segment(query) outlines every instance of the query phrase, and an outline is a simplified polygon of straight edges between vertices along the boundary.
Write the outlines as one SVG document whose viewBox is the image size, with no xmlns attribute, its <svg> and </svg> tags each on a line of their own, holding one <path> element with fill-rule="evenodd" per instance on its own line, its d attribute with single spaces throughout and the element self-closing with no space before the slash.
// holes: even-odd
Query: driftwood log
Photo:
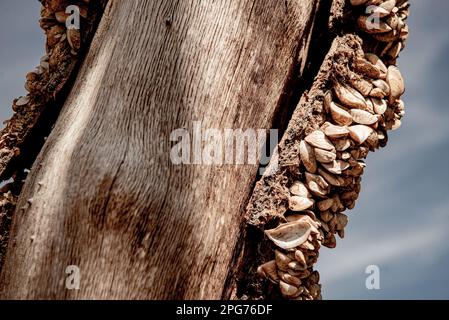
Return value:
<svg viewBox="0 0 449 320">
<path fill-rule="evenodd" d="M 405 112 L 401 98 L 406 86 L 395 61 L 407 43 L 409 3 L 405 0 L 380 0 L 192 1 L 72 0 L 80 7 L 85 27 L 71 29 L 67 24 L 66 0 L 42 0 L 41 25 L 47 35 L 47 53 L 36 72 L 28 73 L 26 85 L 30 95 L 13 100 L 14 115 L 7 123 L 0 137 L 0 180 L 14 180 L 0 189 L 0 299 L 257 299 L 282 298 L 301 300 L 322 298 L 318 273 L 314 268 L 321 246 L 336 247 L 336 235 L 343 239 L 348 217 L 342 212 L 354 208 L 359 192 L 367 154 L 387 145 L 387 131 L 399 128 Z M 203 146 L 212 143 L 203 130 L 213 129 L 223 134 L 227 129 L 263 131 L 275 127 L 282 136 L 266 171 L 260 177 L 257 163 L 240 164 L 237 156 L 209 164 L 219 155 Z M 172 158 L 180 131 L 189 138 L 189 151 L 182 149 L 183 164 Z M 254 147 L 255 141 L 247 140 L 246 147 Z M 68 279 L 76 281 L 74 286 L 68 285 Z"/>
<path fill-rule="evenodd" d="M 258 166 L 174 165 L 170 160 L 170 133 L 179 128 L 192 129 L 193 121 L 201 121 L 204 128 L 269 128 L 282 122 L 295 106 L 292 102 L 300 90 L 306 69 L 316 67 L 317 54 L 307 59 L 315 25 L 324 19 L 326 29 L 330 11 L 330 2 L 317 0 L 271 1 L 178 1 L 124 0 L 109 2 L 95 37 L 54 127 L 35 161 L 21 192 L 13 219 L 8 249 L 0 280 L 1 298 L 26 299 L 117 298 L 134 299 L 207 299 L 230 298 L 234 286 L 233 273 L 243 240 L 245 209 L 257 176 Z M 80 290 L 66 290 L 66 267 L 77 265 L 81 271 Z"/>
</svg>

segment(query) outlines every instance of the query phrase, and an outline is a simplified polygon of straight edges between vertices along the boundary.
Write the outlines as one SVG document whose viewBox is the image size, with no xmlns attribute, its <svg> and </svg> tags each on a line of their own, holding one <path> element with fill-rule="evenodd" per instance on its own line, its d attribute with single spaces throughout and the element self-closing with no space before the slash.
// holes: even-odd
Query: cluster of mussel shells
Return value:
<svg viewBox="0 0 449 320">
<path fill-rule="evenodd" d="M 275 245 L 275 259 L 260 266 L 257 271 L 259 275 L 279 285 L 280 292 L 284 298 L 300 300 L 314 300 L 322 298 L 318 272 L 312 269 L 317 260 L 320 246 L 331 248 L 336 246 L 336 234 L 342 239 L 349 219 L 343 212 L 347 209 L 353 209 L 361 188 L 361 177 L 364 171 L 366 158 L 369 152 L 384 146 L 387 141 L 387 130 L 394 130 L 400 127 L 401 119 L 404 115 L 404 104 L 401 98 L 405 90 L 403 78 L 398 68 L 394 65 L 386 65 L 382 59 L 373 53 L 367 53 L 362 57 L 354 58 L 345 77 L 332 82 L 332 89 L 325 94 L 323 103 L 326 120 L 319 128 L 311 129 L 298 144 L 299 155 L 301 162 L 299 180 L 291 182 L 289 186 L 288 211 L 284 214 L 285 219 L 275 228 L 264 231 L 266 235 Z M 357 5 L 373 3 L 381 4 L 385 3 L 394 4 L 389 13 L 400 14 L 406 6 L 404 2 L 399 1 L 350 1 Z M 401 2 L 400 10 L 393 10 Z"/>
<path fill-rule="evenodd" d="M 66 21 L 70 14 L 66 12 L 67 6 L 74 5 L 79 8 L 80 18 L 88 18 L 88 6 L 91 0 L 66 1 L 68 0 L 42 0 L 40 25 L 46 34 L 46 53 L 41 59 L 39 64 L 34 71 L 30 72 L 26 75 L 25 89 L 31 94 L 41 91 L 43 85 L 41 80 L 52 70 L 56 70 L 59 64 L 67 54 L 66 46 L 69 46 L 70 54 L 76 56 L 81 46 L 81 30 L 74 28 L 66 28 Z M 31 97 L 29 95 L 24 97 L 20 97 L 14 101 L 13 110 L 17 112 L 22 108 L 30 103 Z"/>
<path fill-rule="evenodd" d="M 67 41 L 72 51 L 72 54 L 76 55 L 80 49 L 81 41 L 81 37 L 80 30 L 76 28 L 66 28 L 66 22 L 70 15 L 70 13 L 66 12 L 67 7 L 73 5 L 79 8 L 80 17 L 86 19 L 88 16 L 88 7 L 90 0 L 43 0 L 42 4 L 40 24 L 45 31 L 47 36 L 47 51 L 49 52 L 61 41 Z"/>
<path fill-rule="evenodd" d="M 357 23 L 358 27 L 361 31 L 370 35 L 376 40 L 379 48 L 375 50 L 381 58 L 385 58 L 389 62 L 394 64 L 401 50 L 405 47 L 409 32 L 409 29 L 406 21 L 409 15 L 409 8 L 410 4 L 405 0 L 350 0 L 350 3 L 354 6 L 362 8 L 364 11 L 358 18 Z"/>
<path fill-rule="evenodd" d="M 258 267 L 257 271 L 260 276 L 265 277 L 274 283 L 278 284 L 282 296 L 289 299 L 304 300 L 302 299 L 313 300 L 321 299 L 321 286 L 319 283 L 319 273 L 312 270 L 312 266 L 317 262 L 319 248 L 324 239 L 321 229 L 321 224 L 316 217 L 312 210 L 304 210 L 292 214 L 286 217 L 286 222 L 281 224 L 275 229 L 267 230 L 266 234 L 270 240 L 272 240 L 277 247 L 275 251 L 275 259 L 268 262 Z M 292 195 L 290 202 L 291 208 L 299 210 L 301 208 L 309 207 L 308 203 L 314 202 L 312 198 L 308 198 L 304 200 L 299 196 Z M 298 183 L 291 187 L 294 192 L 306 187 L 302 184 Z M 306 191 L 306 189 L 300 191 Z"/>
</svg>

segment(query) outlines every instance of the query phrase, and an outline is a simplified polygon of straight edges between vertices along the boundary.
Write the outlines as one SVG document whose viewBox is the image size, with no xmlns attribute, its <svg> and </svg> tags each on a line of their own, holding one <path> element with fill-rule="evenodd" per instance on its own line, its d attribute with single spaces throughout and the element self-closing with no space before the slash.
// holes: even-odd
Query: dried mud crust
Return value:
<svg viewBox="0 0 449 320">
<path fill-rule="evenodd" d="M 300 173 L 298 169 L 300 164 L 299 151 L 299 141 L 322 125 L 326 120 L 323 108 L 325 93 L 332 89 L 333 79 L 348 79 L 348 67 L 356 57 L 363 57 L 361 46 L 362 41 L 357 36 L 350 35 L 335 39 L 333 44 L 310 91 L 304 94 L 295 111 L 284 135 L 278 146 L 277 154 L 274 155 L 275 159 L 267 170 L 266 175 L 257 183 L 247 210 L 247 224 L 260 228 L 264 228 L 283 215 L 288 208 L 289 189 L 287 186 L 293 181 L 298 179 Z M 279 167 L 275 167 L 276 161 Z"/>
<path fill-rule="evenodd" d="M 41 0 L 41 18 L 39 22 L 46 35 L 46 55 L 42 58 L 39 66 L 33 71 L 27 74 L 25 88 L 29 92 L 27 96 L 14 99 L 12 108 L 14 112 L 13 116 L 5 122 L 5 126 L 0 132 L 0 180 L 4 181 L 10 179 L 14 180 L 0 189 L 0 270 L 3 262 L 3 256 L 7 246 L 9 226 L 23 183 L 25 169 L 31 166 L 41 148 L 57 117 L 68 92 L 77 69 L 92 38 L 108 0 Z M 67 30 L 65 22 L 68 15 L 64 12 L 69 5 L 75 5 L 80 7 L 80 30 Z"/>
<path fill-rule="evenodd" d="M 313 131 L 319 128 L 326 121 L 323 106 L 325 93 L 330 90 L 334 79 L 346 79 L 348 75 L 348 67 L 356 57 L 363 57 L 361 46 L 362 41 L 359 37 L 352 35 L 335 38 L 331 48 L 323 63 L 321 68 L 310 91 L 303 95 L 294 113 L 286 131 L 270 164 L 261 180 L 257 182 L 250 202 L 247 209 L 246 218 L 248 224 L 247 237 L 252 241 L 247 241 L 242 261 L 252 261 L 240 270 L 237 296 L 243 299 L 280 299 L 281 295 L 275 289 L 276 285 L 268 281 L 261 281 L 257 274 L 257 267 L 272 259 L 273 251 L 271 242 L 263 236 L 261 230 L 270 229 L 284 219 L 284 214 L 288 209 L 288 200 L 290 196 L 289 187 L 293 181 L 300 179 L 300 174 L 299 170 L 300 162 L 298 149 L 300 140 Z"/>
<path fill-rule="evenodd" d="M 4 260 L 5 252 L 6 254 L 6 244 L 8 240 L 8 232 L 10 227 L 12 215 L 12 211 L 14 210 L 15 204 L 17 201 L 17 196 L 10 189 L 11 185 L 8 185 L 1 189 L 0 198 L 0 270 L 1 268 L 1 264 Z"/>
</svg>

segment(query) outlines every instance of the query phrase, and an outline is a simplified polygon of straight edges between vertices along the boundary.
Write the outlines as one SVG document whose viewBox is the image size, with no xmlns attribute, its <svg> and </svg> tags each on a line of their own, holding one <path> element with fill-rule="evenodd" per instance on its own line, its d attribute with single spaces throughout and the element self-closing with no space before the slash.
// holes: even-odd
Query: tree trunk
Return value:
<svg viewBox="0 0 449 320">
<path fill-rule="evenodd" d="M 86 46 L 107 0 L 78 1 L 86 26 L 74 29 L 67 25 L 66 10 L 69 0 L 43 0 L 41 24 L 47 35 L 47 54 L 37 71 L 27 74 L 26 87 L 31 94 L 13 101 L 14 115 L 0 134 L 0 179 L 14 179 L 0 189 L 0 297 L 5 298 L 71 299 L 75 298 L 178 299 L 256 298 L 321 299 L 319 275 L 314 268 L 321 246 L 336 247 L 336 235 L 343 239 L 348 218 L 343 212 L 354 207 L 359 194 L 367 154 L 387 144 L 387 131 L 399 128 L 405 111 L 401 97 L 406 89 L 396 61 L 408 38 L 408 1 L 353 0 L 239 1 L 193 2 L 110 0 L 89 51 Z M 283 134 L 266 171 L 255 184 L 259 166 L 253 157 L 262 140 L 255 135 L 275 126 Z M 24 169 L 31 163 L 35 163 L 23 186 Z M 3 254 L 9 230 L 10 238 L 6 259 Z M 45 145 L 38 141 L 51 131 Z M 58 118 L 58 102 L 65 104 Z M 373 2 L 380 6 L 370 15 Z"/>
<path fill-rule="evenodd" d="M 228 277 L 241 247 L 244 212 L 257 176 L 258 165 L 175 165 L 170 158 L 170 135 L 175 129 L 186 128 L 192 137 L 194 121 L 200 121 L 203 129 L 270 129 L 276 120 L 289 106 L 287 97 L 296 81 L 294 74 L 301 75 L 307 63 L 310 40 L 320 0 L 262 1 L 219 1 L 125 0 L 110 2 L 74 85 L 54 128 L 34 164 L 20 196 L 14 217 L 7 257 L 1 274 L 1 298 L 26 299 L 100 298 L 105 299 L 216 299 L 229 297 Z M 80 268 L 80 290 L 67 290 L 66 285 L 66 268 L 73 265 Z"/>
</svg>

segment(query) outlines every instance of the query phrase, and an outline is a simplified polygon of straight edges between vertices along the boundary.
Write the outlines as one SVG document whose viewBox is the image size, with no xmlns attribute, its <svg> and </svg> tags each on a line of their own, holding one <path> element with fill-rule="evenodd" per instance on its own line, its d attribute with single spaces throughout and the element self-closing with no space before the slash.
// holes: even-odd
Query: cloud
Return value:
<svg viewBox="0 0 449 320">
<path fill-rule="evenodd" d="M 443 239 L 449 240 L 449 238 L 446 234 L 446 225 L 431 223 L 411 230 L 407 233 L 399 233 L 386 238 L 380 231 L 377 238 L 362 238 L 345 250 L 339 250 L 339 252 L 333 255 L 325 258 L 321 257 L 318 268 L 321 272 L 323 285 L 326 286 L 351 274 L 363 271 L 370 264 L 380 265 L 386 262 L 391 263 L 399 261 L 405 257 L 414 255 L 418 252 L 422 252 L 431 260 L 436 256 L 441 249 L 441 243 Z"/>
<path fill-rule="evenodd" d="M 397 266 L 391 272 L 385 271 L 390 278 L 388 287 L 376 294 L 378 298 L 400 298 L 410 296 L 411 292 L 417 297 L 426 295 L 423 285 L 439 287 L 434 297 L 449 298 L 446 267 L 449 262 L 448 219 L 449 204 L 447 200 L 449 173 L 446 166 L 449 161 L 449 111 L 448 104 L 449 92 L 446 88 L 448 82 L 449 64 L 446 60 L 449 47 L 449 22 L 446 16 L 449 11 L 449 1 L 435 0 L 411 0 L 410 35 L 406 49 L 399 60 L 399 65 L 406 81 L 407 91 L 404 97 L 407 113 L 401 129 L 390 134 L 389 145 L 384 149 L 370 155 L 367 162 L 368 166 L 362 184 L 362 193 L 355 209 L 349 212 L 350 220 L 345 239 L 339 241 L 336 250 L 322 250 L 318 266 L 321 274 L 324 291 L 334 298 L 359 298 L 362 292 L 366 297 L 366 290 L 362 287 L 365 267 L 370 264 L 384 265 L 382 269 Z M 43 54 L 44 35 L 38 26 L 39 12 L 39 1 L 19 0 L 1 0 L 0 5 L 0 36 L 2 44 L 0 50 L 0 121 L 8 118 L 11 112 L 11 102 L 14 97 L 25 93 L 23 88 L 25 74 L 33 69 Z"/>
<path fill-rule="evenodd" d="M 45 39 L 42 31 L 39 26 L 38 22 L 40 13 L 40 6 L 38 1 L 20 0 L 10 0 L 6 1 L 0 1 L 0 36 L 1 40 L 0 57 L 0 122 L 7 119 L 12 115 L 12 111 L 11 107 L 13 98 L 26 94 L 24 87 L 26 73 L 33 70 L 38 63 L 40 58 L 44 53 L 44 47 Z"/>
</svg>

